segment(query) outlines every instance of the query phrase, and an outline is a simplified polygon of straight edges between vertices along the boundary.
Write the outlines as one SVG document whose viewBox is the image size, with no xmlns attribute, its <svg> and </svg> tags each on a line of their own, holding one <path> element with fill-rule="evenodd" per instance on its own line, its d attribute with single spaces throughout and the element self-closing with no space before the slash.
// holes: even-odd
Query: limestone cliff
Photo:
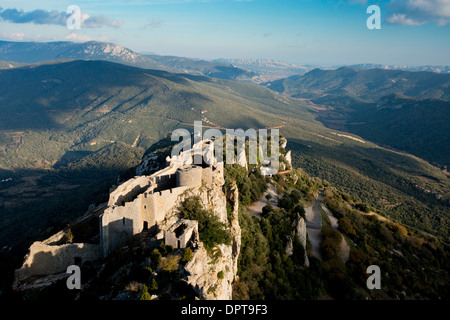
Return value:
<svg viewBox="0 0 450 320">
<path fill-rule="evenodd" d="M 304 264 L 305 266 L 309 266 L 309 262 L 306 251 L 306 244 L 307 238 L 306 227 L 306 223 L 304 219 L 304 218 L 299 216 L 296 221 L 295 224 L 295 234 L 297 237 L 300 243 L 303 247 L 305 251 L 304 258 Z"/>
<path fill-rule="evenodd" d="M 178 155 L 163 158 L 155 153 L 149 153 L 137 169 L 138 176 L 123 182 L 111 190 L 109 200 L 102 212 L 95 214 L 91 212 L 88 218 L 99 224 L 99 232 L 94 238 L 96 243 L 69 243 L 59 235 L 57 241 L 52 237 L 43 242 L 37 242 L 31 247 L 23 265 L 16 273 L 17 286 L 28 278 L 45 276 L 64 272 L 69 265 L 95 261 L 115 254 L 129 239 L 138 236 L 149 241 L 143 247 L 151 246 L 168 239 L 177 253 L 192 245 L 193 258 L 185 267 L 186 280 L 195 290 L 200 299 L 232 299 L 232 284 L 237 272 L 237 260 L 239 256 L 241 241 L 241 235 L 238 218 L 238 190 L 235 184 L 228 192 L 232 209 L 228 218 L 226 193 L 224 189 L 223 163 L 209 160 L 209 164 L 194 165 L 191 152 L 182 152 Z M 203 208 L 212 212 L 224 224 L 228 227 L 232 236 L 231 245 L 220 244 L 208 252 L 199 240 L 196 221 L 180 222 L 180 209 L 185 200 L 193 197 L 198 198 Z M 198 145 L 206 158 L 214 149 L 213 141 L 200 141 Z M 176 231 L 180 223 L 192 226 L 188 234 Z M 167 165 L 163 168 L 153 173 L 163 162 Z M 70 227 L 81 229 L 84 227 L 77 224 Z"/>
<path fill-rule="evenodd" d="M 225 195 L 221 188 L 217 184 L 213 184 L 210 188 L 202 188 L 197 191 L 193 190 L 187 193 L 187 197 L 196 195 L 199 196 L 204 207 L 213 210 L 214 214 L 219 217 L 221 221 L 229 225 L 232 237 L 232 241 L 231 245 L 219 245 L 208 252 L 202 244 L 195 250 L 192 260 L 184 267 L 188 275 L 187 280 L 197 293 L 201 299 L 212 300 L 230 300 L 232 297 L 232 285 L 237 272 L 237 264 L 240 251 L 241 241 L 241 231 L 238 219 L 238 210 L 239 206 L 237 185 L 233 186 L 229 193 L 233 207 L 228 221 Z"/>
</svg>

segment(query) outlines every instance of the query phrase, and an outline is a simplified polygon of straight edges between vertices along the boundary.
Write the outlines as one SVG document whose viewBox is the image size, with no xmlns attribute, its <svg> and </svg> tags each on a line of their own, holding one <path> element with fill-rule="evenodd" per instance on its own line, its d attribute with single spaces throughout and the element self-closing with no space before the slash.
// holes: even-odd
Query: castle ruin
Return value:
<svg viewBox="0 0 450 320">
<path fill-rule="evenodd" d="M 16 271 L 14 287 L 20 291 L 22 282 L 34 277 L 39 277 L 66 272 L 68 266 L 104 258 L 134 235 L 146 231 L 154 235 L 155 240 L 164 240 L 175 248 L 184 248 L 189 245 L 198 245 L 198 226 L 196 221 L 178 220 L 178 207 L 189 191 L 198 190 L 203 186 L 216 186 L 221 187 L 224 183 L 223 173 L 224 167 L 223 163 L 216 163 L 214 156 L 214 141 L 204 140 L 199 142 L 201 148 L 197 145 L 187 152 L 182 152 L 177 156 L 167 158 L 167 167 L 149 176 L 137 176 L 116 187 L 110 194 L 109 200 L 105 208 L 99 216 L 99 234 L 97 243 L 63 243 L 64 230 L 46 240 L 33 243 L 29 250 L 22 267 Z M 203 202 L 217 202 L 211 204 L 211 208 L 218 207 L 226 213 L 223 193 L 214 199 L 210 199 Z M 193 164 L 193 150 L 201 150 L 203 159 L 208 159 L 207 164 L 204 160 L 200 165 Z"/>
</svg>

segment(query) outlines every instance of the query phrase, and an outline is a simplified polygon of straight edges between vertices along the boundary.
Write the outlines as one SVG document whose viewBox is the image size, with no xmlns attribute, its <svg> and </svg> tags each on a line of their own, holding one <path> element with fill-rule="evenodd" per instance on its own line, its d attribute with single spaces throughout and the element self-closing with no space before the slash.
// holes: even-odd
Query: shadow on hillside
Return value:
<svg viewBox="0 0 450 320">
<path fill-rule="evenodd" d="M 69 163 L 77 161 L 93 153 L 92 151 L 67 151 L 58 161 L 53 167 L 56 169 L 63 167 L 69 164 Z"/>
</svg>

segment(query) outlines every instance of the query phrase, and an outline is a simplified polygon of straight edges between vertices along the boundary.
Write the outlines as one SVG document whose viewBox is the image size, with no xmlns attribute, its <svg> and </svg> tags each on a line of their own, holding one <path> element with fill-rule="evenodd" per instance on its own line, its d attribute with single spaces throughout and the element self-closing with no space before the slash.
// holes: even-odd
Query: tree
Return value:
<svg viewBox="0 0 450 320">
<path fill-rule="evenodd" d="M 66 234 L 67 242 L 68 243 L 73 243 L 74 236 L 71 229 L 70 228 Z"/>
<path fill-rule="evenodd" d="M 158 249 L 154 249 L 151 254 L 150 256 L 151 260 L 154 264 L 154 266 L 158 266 L 162 258 L 162 256 Z"/>
<path fill-rule="evenodd" d="M 193 254 L 192 249 L 188 247 L 188 248 L 185 249 L 182 259 L 182 262 L 187 262 L 191 260 L 193 256 Z"/>
<path fill-rule="evenodd" d="M 299 214 L 300 216 L 301 217 L 306 220 L 306 213 L 304 207 L 301 205 L 297 205 L 293 210 L 293 211 L 295 214 Z"/>
<path fill-rule="evenodd" d="M 267 193 L 265 197 L 267 201 L 268 202 L 272 199 L 272 195 L 268 193 L 268 195 Z"/>
<path fill-rule="evenodd" d="M 296 189 L 294 189 L 293 191 L 292 189 L 290 196 L 292 200 L 295 203 L 293 204 L 297 204 L 300 200 L 302 196 L 300 191 Z"/>
<path fill-rule="evenodd" d="M 343 217 L 338 220 L 339 229 L 344 233 L 350 236 L 352 236 L 356 235 L 356 232 L 352 225 L 350 221 L 347 217 Z"/>
<path fill-rule="evenodd" d="M 140 300 L 151 300 L 151 296 L 148 292 L 148 288 L 145 284 L 142 289 Z"/>
<path fill-rule="evenodd" d="M 263 217 L 265 217 L 273 211 L 273 208 L 271 204 L 270 203 L 268 204 L 267 205 L 263 207 L 262 212 Z"/>
<path fill-rule="evenodd" d="M 154 292 L 155 291 L 157 291 L 159 287 L 158 288 L 158 284 L 155 278 L 153 278 L 150 285 L 150 290 Z"/>
<path fill-rule="evenodd" d="M 278 203 L 280 207 L 286 209 L 287 211 L 291 211 L 296 204 L 297 204 L 298 200 L 296 202 L 297 196 L 296 195 L 292 196 L 292 194 L 287 194 L 287 193 L 283 195 L 283 196 L 279 201 Z"/>
</svg>

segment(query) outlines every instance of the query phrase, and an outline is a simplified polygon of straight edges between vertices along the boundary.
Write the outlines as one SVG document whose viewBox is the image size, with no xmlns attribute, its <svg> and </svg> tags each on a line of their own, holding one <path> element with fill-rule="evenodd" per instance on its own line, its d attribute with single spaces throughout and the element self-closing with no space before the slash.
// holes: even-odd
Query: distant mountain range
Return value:
<svg viewBox="0 0 450 320">
<path fill-rule="evenodd" d="M 450 66 L 433 66 L 429 65 L 423 66 L 415 66 L 397 65 L 393 65 L 373 64 L 357 64 L 351 66 L 356 67 L 364 69 L 375 69 L 377 68 L 387 70 L 399 70 L 417 72 L 426 71 L 438 73 L 450 73 Z"/>
<path fill-rule="evenodd" d="M 235 80 L 259 84 L 294 76 L 301 76 L 317 68 L 324 70 L 334 70 L 340 67 L 328 67 L 304 64 L 298 65 L 271 59 L 216 59 L 211 61 L 173 56 L 164 56 L 153 54 L 139 53 L 116 44 L 93 41 L 83 43 L 65 42 L 22 42 L 0 41 L 0 69 L 55 60 L 100 60 L 118 63 L 148 69 L 169 71 L 175 73 L 187 73 L 197 75 L 203 75 L 220 79 Z M 352 66 L 363 69 L 376 69 L 412 71 L 429 71 L 437 73 L 450 73 L 450 66 L 421 66 L 417 67 L 405 66 L 395 66 L 376 64 L 361 64 Z"/>
<path fill-rule="evenodd" d="M 450 100 L 450 74 L 438 74 L 430 72 L 411 72 L 395 70 L 370 69 L 366 70 L 354 67 L 342 67 L 336 70 L 326 70 L 316 69 L 302 76 L 295 76 L 264 84 L 269 88 L 280 93 L 285 93 L 293 97 L 312 98 L 316 98 L 328 95 L 347 95 L 363 99 L 370 101 L 374 101 L 383 96 L 390 94 L 401 94 L 407 96 L 419 98 L 430 98 Z"/>
<path fill-rule="evenodd" d="M 295 75 L 302 75 L 318 67 L 319 66 L 305 65 L 297 65 L 271 59 L 215 59 L 214 62 L 226 63 L 238 67 L 249 70 L 259 75 L 259 77 L 253 81 L 259 83 L 275 80 L 288 77 Z"/>
<path fill-rule="evenodd" d="M 102 60 L 112 62 L 120 63 L 137 67 L 160 70 L 168 70 L 168 68 L 146 57 L 131 50 L 115 44 L 92 41 L 83 43 L 63 42 L 20 42 L 0 41 L 0 60 L 11 61 L 31 64 L 54 60 L 70 59 L 77 60 Z"/>
<path fill-rule="evenodd" d="M 83 43 L 63 42 L 51 42 L 47 43 L 35 42 L 20 42 L 0 41 L 0 60 L 9 61 L 0 63 L 0 68 L 8 68 L 25 64 L 41 63 L 53 60 L 99 60 L 113 62 L 146 69 L 161 70 L 177 73 L 187 73 L 197 75 L 204 75 L 220 79 L 239 80 L 248 82 L 252 82 L 258 75 L 250 71 L 233 66 L 229 64 L 190 59 L 181 57 L 150 55 L 141 54 L 115 44 L 92 41 Z"/>
<path fill-rule="evenodd" d="M 191 59 L 182 57 L 171 56 L 145 55 L 149 58 L 165 66 L 171 67 L 180 72 L 203 75 L 221 79 L 238 80 L 243 81 L 252 82 L 259 76 L 255 73 L 235 66 L 229 63 L 224 63 L 211 61 Z"/>
<path fill-rule="evenodd" d="M 413 72 L 397 70 L 372 69 L 366 70 L 354 67 L 343 67 L 336 70 L 324 70 L 316 69 L 302 76 L 295 76 L 264 84 L 275 91 L 300 99 L 308 99 L 313 105 L 318 115 L 318 119 L 331 128 L 346 131 L 353 133 L 382 145 L 392 147 L 421 157 L 429 161 L 442 165 L 450 165 L 450 152 L 448 148 L 442 148 L 450 143 L 450 134 L 448 127 L 450 120 L 450 74 L 439 74 L 431 72 Z"/>
<path fill-rule="evenodd" d="M 26 65 L 27 64 L 22 63 L 6 61 L 0 61 L 0 69 L 9 69 Z"/>
</svg>

